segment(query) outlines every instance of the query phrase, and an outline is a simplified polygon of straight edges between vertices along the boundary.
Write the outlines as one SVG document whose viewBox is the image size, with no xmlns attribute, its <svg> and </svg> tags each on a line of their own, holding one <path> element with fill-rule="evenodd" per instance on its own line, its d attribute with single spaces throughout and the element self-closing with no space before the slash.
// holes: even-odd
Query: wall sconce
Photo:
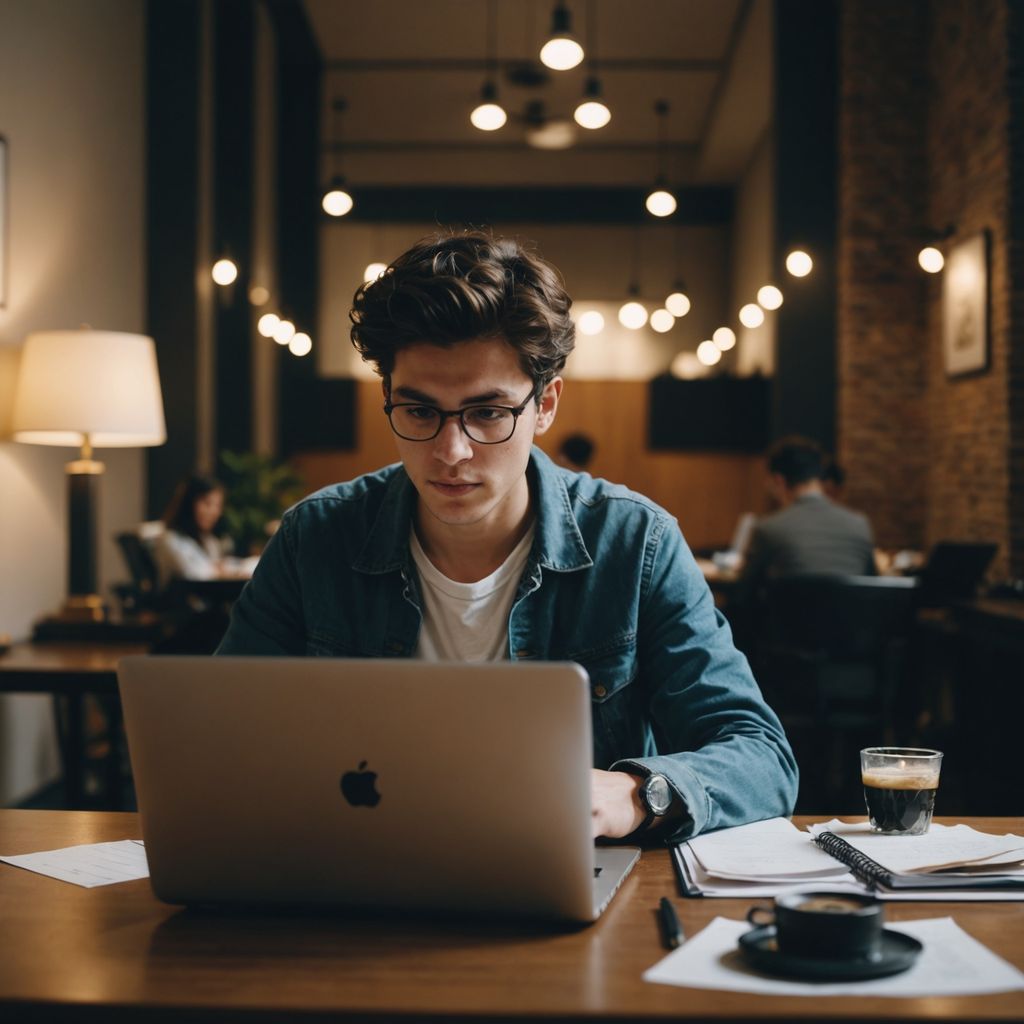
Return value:
<svg viewBox="0 0 1024 1024">
<path fill-rule="evenodd" d="M 97 506 L 103 463 L 93 459 L 93 448 L 154 446 L 165 443 L 166 432 L 155 348 L 152 338 L 135 334 L 86 329 L 46 331 L 29 334 L 22 353 L 13 411 L 13 438 L 17 442 L 55 446 L 80 447 L 80 458 L 66 464 L 68 487 L 68 596 L 60 612 L 36 626 L 36 639 L 60 639 L 75 635 L 83 623 L 104 621 L 107 609 L 98 591 Z"/>
</svg>

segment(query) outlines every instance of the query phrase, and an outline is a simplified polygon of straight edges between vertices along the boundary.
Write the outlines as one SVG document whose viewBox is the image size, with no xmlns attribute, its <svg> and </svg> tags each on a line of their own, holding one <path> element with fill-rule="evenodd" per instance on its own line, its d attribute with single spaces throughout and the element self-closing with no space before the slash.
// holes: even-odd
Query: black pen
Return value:
<svg viewBox="0 0 1024 1024">
<path fill-rule="evenodd" d="M 684 939 L 684 934 L 675 910 L 668 898 L 662 897 L 659 904 L 659 917 L 661 922 L 665 944 L 668 949 L 675 949 L 679 947 Z"/>
</svg>

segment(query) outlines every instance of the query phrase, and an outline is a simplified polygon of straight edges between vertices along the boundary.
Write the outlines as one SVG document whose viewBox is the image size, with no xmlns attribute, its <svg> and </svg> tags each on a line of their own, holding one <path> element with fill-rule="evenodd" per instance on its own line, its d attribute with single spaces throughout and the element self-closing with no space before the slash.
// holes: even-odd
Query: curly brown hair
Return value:
<svg viewBox="0 0 1024 1024">
<path fill-rule="evenodd" d="M 534 381 L 536 396 L 561 371 L 575 343 L 575 326 L 569 314 L 571 301 L 555 268 L 514 240 L 495 237 L 481 230 L 447 231 L 422 239 L 391 263 L 379 277 L 357 288 L 350 313 L 352 342 L 364 361 L 371 363 L 386 381 L 390 378 L 398 351 L 421 341 L 447 348 L 462 341 L 484 338 L 503 339 L 517 351 L 522 370 Z"/>
</svg>

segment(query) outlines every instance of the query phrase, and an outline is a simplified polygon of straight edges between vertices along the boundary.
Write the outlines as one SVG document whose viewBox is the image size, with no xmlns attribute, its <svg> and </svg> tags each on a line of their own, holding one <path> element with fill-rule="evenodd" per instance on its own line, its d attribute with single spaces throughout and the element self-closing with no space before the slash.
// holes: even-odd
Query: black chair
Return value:
<svg viewBox="0 0 1024 1024">
<path fill-rule="evenodd" d="M 754 654 L 755 671 L 766 698 L 781 717 L 795 751 L 802 775 L 798 812 L 815 814 L 827 810 L 860 811 L 862 802 L 857 753 L 862 746 L 895 743 L 899 729 L 895 712 L 913 621 L 917 581 L 911 578 L 893 577 L 800 575 L 778 579 L 769 583 L 760 606 L 757 643 Z"/>
<path fill-rule="evenodd" d="M 129 613 L 161 610 L 162 603 L 157 566 L 149 547 L 136 531 L 125 531 L 117 534 L 115 539 L 130 574 L 131 583 L 118 585 L 115 590 L 124 610 Z"/>
</svg>

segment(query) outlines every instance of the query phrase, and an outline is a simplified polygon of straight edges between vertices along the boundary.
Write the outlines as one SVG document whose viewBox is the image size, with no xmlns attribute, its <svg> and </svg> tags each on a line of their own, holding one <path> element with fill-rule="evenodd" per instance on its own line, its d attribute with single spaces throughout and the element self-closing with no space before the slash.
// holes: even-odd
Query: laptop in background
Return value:
<svg viewBox="0 0 1024 1024">
<path fill-rule="evenodd" d="M 429 663 L 415 660 L 290 658 L 134 657 L 121 660 L 118 681 L 152 885 L 158 897 L 172 903 L 314 905 L 480 912 L 581 921 L 596 920 L 640 855 L 636 848 L 595 846 L 590 834 L 591 702 L 587 674 L 572 663 Z"/>
<path fill-rule="evenodd" d="M 934 545 L 920 574 L 919 604 L 930 606 L 939 606 L 973 599 L 984 576 L 999 546 L 994 543 L 986 543 L 942 541 Z"/>
</svg>

